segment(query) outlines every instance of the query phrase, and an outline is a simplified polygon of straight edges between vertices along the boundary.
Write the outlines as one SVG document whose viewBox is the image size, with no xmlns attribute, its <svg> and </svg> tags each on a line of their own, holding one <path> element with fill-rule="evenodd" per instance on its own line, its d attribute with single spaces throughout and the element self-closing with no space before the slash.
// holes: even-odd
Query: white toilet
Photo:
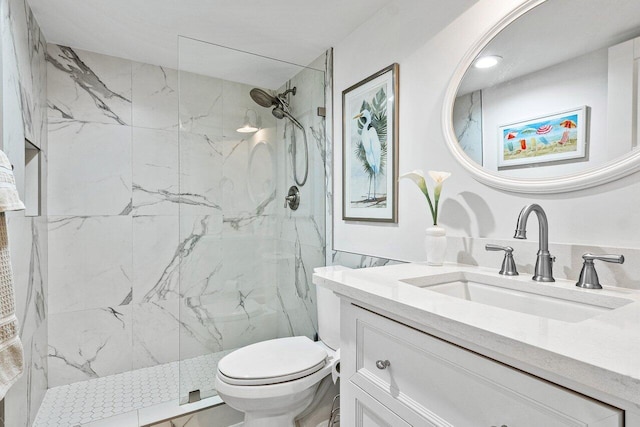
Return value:
<svg viewBox="0 0 640 427">
<path fill-rule="evenodd" d="M 218 395 L 230 406 L 245 413 L 244 427 L 282 427 L 295 426 L 294 421 L 313 401 L 320 382 L 329 375 L 336 361 L 335 353 L 340 343 L 339 330 L 339 298 L 327 289 L 317 287 L 317 296 L 319 336 L 322 341 L 315 342 L 303 336 L 275 339 L 261 342 L 241 348 L 227 355 L 219 361 L 215 382 Z"/>
</svg>

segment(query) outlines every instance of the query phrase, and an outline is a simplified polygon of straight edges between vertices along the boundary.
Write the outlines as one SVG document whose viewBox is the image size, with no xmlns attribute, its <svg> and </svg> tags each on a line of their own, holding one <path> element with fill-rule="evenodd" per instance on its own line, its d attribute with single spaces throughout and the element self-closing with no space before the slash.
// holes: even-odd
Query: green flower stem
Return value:
<svg viewBox="0 0 640 427">
<path fill-rule="evenodd" d="M 440 183 L 435 186 L 434 190 L 435 208 L 436 209 L 432 210 L 433 220 L 434 221 L 433 225 L 437 225 L 438 210 L 439 206 L 439 201 L 442 188 L 442 184 Z"/>
<path fill-rule="evenodd" d="M 432 216 L 433 221 L 433 225 L 437 225 L 437 215 L 438 203 L 438 199 L 436 199 L 435 210 L 427 190 L 424 193 L 428 203 Z"/>
</svg>

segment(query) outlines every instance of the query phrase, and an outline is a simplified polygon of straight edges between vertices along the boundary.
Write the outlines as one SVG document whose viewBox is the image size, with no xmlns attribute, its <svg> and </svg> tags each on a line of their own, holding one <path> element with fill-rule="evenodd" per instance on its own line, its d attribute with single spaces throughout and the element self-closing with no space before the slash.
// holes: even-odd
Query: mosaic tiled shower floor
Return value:
<svg viewBox="0 0 640 427">
<path fill-rule="evenodd" d="M 156 366 L 57 387 L 48 390 L 32 427 L 74 427 L 146 407 L 178 399 L 180 390 L 193 390 L 194 387 L 204 391 L 213 389 L 217 363 L 225 353 L 217 353 Z"/>
</svg>

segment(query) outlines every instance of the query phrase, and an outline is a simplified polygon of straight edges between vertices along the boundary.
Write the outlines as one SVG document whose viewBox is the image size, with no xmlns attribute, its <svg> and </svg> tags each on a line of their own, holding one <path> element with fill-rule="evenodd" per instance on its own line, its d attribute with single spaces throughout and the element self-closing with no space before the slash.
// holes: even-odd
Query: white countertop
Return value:
<svg viewBox="0 0 640 427">
<path fill-rule="evenodd" d="M 497 274 L 497 270 L 465 265 L 452 264 L 436 267 L 423 264 L 402 264 L 398 265 L 353 270 L 337 266 L 317 269 L 313 280 L 315 284 L 324 287 L 402 322 L 479 353 L 609 403 L 637 411 L 640 407 L 640 291 L 610 287 L 600 290 L 576 289 L 574 281 L 558 280 L 554 283 L 537 284 L 527 275 L 506 278 Z M 508 280 L 524 291 L 530 286 L 544 286 L 550 294 L 570 292 L 579 296 L 583 293 L 588 297 L 629 299 L 631 303 L 588 319 L 573 323 L 531 315 L 465 300 L 431 291 L 400 281 L 407 279 L 443 275 L 458 272 L 481 273 L 484 277 Z"/>
</svg>

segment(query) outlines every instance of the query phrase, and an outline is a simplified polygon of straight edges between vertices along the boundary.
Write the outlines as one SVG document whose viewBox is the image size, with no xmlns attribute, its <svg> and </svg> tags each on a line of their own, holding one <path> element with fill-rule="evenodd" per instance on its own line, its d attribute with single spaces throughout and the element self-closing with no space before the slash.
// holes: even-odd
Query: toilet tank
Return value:
<svg viewBox="0 0 640 427">
<path fill-rule="evenodd" d="M 333 350 L 337 350 L 340 345 L 340 299 L 330 290 L 320 286 L 316 286 L 318 320 L 318 334 L 321 341 Z M 317 271 L 327 268 L 335 270 L 336 268 L 347 269 L 346 267 L 339 267 L 325 267 L 314 270 Z"/>
</svg>

